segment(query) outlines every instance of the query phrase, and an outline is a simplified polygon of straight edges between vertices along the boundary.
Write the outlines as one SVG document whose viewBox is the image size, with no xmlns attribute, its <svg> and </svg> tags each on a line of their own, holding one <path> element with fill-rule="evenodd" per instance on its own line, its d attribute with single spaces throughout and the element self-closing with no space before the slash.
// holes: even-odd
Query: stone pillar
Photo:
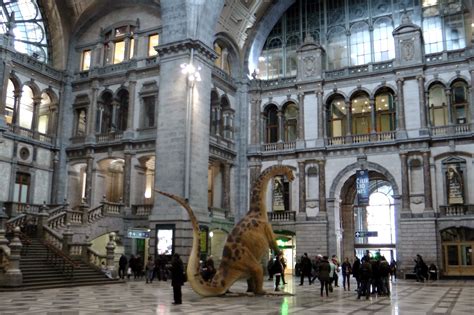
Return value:
<svg viewBox="0 0 474 315">
<path fill-rule="evenodd" d="M 33 115 L 32 120 L 31 129 L 33 132 L 35 140 L 36 139 L 38 138 L 38 132 L 39 114 L 40 106 L 42 98 L 39 96 L 33 98 Z"/>
<path fill-rule="evenodd" d="M 469 89 L 470 95 L 470 104 L 472 104 L 474 104 L 474 88 L 472 87 L 474 83 L 474 70 L 470 70 L 471 80 L 471 88 Z M 471 129 L 472 130 L 474 130 L 474 108 L 472 108 L 472 105 L 468 107 L 468 109 L 469 112 L 467 116 L 469 120 L 470 117 Z"/>
<path fill-rule="evenodd" d="M 407 157 L 407 153 L 400 153 L 401 170 L 402 202 L 402 212 L 410 212 L 409 186 L 408 171 Z"/>
<path fill-rule="evenodd" d="M 327 122 L 325 119 L 326 113 L 326 109 L 324 104 L 323 103 L 323 91 L 320 89 L 316 91 L 317 100 L 318 112 L 318 139 L 323 139 L 327 137 L 327 128 L 326 124 Z"/>
<path fill-rule="evenodd" d="M 95 135 L 96 131 L 95 128 L 97 109 L 97 102 L 98 86 L 98 81 L 94 80 L 91 85 L 91 98 L 87 113 L 87 140 L 90 141 L 95 142 Z"/>
<path fill-rule="evenodd" d="M 397 104 L 397 115 L 396 113 L 397 121 L 397 131 L 403 131 L 406 129 L 405 124 L 405 117 L 404 98 L 404 94 L 403 87 L 404 79 L 402 78 L 398 78 L 396 82 L 397 82 L 397 94 L 398 96 L 396 106 Z"/>
<path fill-rule="evenodd" d="M 423 151 L 423 175 L 424 189 L 425 207 L 425 211 L 433 211 L 432 197 L 431 176 L 430 157 L 430 153 L 429 151 L 425 151 L 424 153 Z"/>
<path fill-rule="evenodd" d="M 299 213 L 305 213 L 306 211 L 306 189 L 305 176 L 306 178 L 305 169 L 305 162 L 303 161 L 299 161 L 298 163 L 298 167 L 299 193 Z"/>
<path fill-rule="evenodd" d="M 426 104 L 426 111 L 427 127 L 431 128 L 432 127 L 430 107 L 429 104 L 429 94 L 427 91 L 423 94 L 425 94 L 425 99 L 424 97 Z"/>
<path fill-rule="evenodd" d="M 16 287 L 21 286 L 23 280 L 23 276 L 20 267 L 21 252 L 22 244 L 19 238 L 20 228 L 15 226 L 14 232 L 14 236 L 13 240 L 9 243 L 10 250 L 10 254 L 9 265 L 7 270 L 5 274 L 5 286 L 12 287 Z"/>
<path fill-rule="evenodd" d="M 113 99 L 112 104 L 112 115 L 111 122 L 110 131 L 113 132 L 117 131 L 118 121 L 117 123 L 117 118 L 118 112 L 120 109 L 120 104 L 117 99 Z"/>
<path fill-rule="evenodd" d="M 231 164 L 227 162 L 224 162 L 223 169 L 223 207 L 226 211 L 230 212 L 230 187 L 231 179 L 230 172 Z"/>
<path fill-rule="evenodd" d="M 305 96 L 304 93 L 298 93 L 298 100 L 299 104 L 298 119 L 298 140 L 303 140 L 304 142 L 305 137 L 304 130 L 305 126 L 304 125 L 304 100 Z"/>
<path fill-rule="evenodd" d="M 447 100 L 448 120 L 448 125 L 450 125 L 454 124 L 452 114 L 452 105 L 451 94 L 451 90 L 448 88 L 446 88 L 445 91 Z"/>
<path fill-rule="evenodd" d="M 44 238 L 44 226 L 46 226 L 48 225 L 48 221 L 49 214 L 42 208 L 40 212 L 37 215 L 37 220 L 38 218 L 37 225 L 37 236 L 40 238 Z"/>
<path fill-rule="evenodd" d="M 420 103 L 420 121 L 421 129 L 426 129 L 427 125 L 427 124 L 426 103 L 424 85 L 424 77 L 423 75 L 419 75 L 418 77 L 417 75 L 418 88 Z"/>
<path fill-rule="evenodd" d="M 371 111 L 371 133 L 376 133 L 376 110 L 375 101 L 372 97 L 371 99 L 370 97 L 369 104 Z"/>
<path fill-rule="evenodd" d="M 20 106 L 22 94 L 22 91 L 20 90 L 14 92 L 14 110 L 12 120 L 12 125 L 17 126 L 19 125 L 20 117 Z"/>
<path fill-rule="evenodd" d="M 261 115 L 260 111 L 261 99 L 255 95 L 253 95 L 251 101 L 252 114 L 251 117 L 251 143 L 254 144 L 259 144 L 261 143 L 260 139 L 261 127 L 261 119 L 260 115 Z"/>
<path fill-rule="evenodd" d="M 89 241 L 89 236 L 87 235 L 85 235 L 85 239 L 83 243 L 83 247 L 84 246 L 82 250 L 82 258 L 84 262 L 90 262 L 90 258 L 89 256 L 88 249 L 90 249 L 92 245 L 92 242 Z"/>
<path fill-rule="evenodd" d="M 284 116 L 281 110 L 279 110 L 277 116 L 278 114 L 278 132 L 279 130 L 278 137 L 278 141 L 279 143 L 284 142 Z"/>
<path fill-rule="evenodd" d="M 123 200 L 125 207 L 130 207 L 131 205 L 130 199 L 131 191 L 131 183 L 132 161 L 132 155 L 130 151 L 130 145 L 126 145 L 125 151 L 124 154 L 124 169 L 123 190 Z"/>
<path fill-rule="evenodd" d="M 347 113 L 346 122 L 346 134 L 347 136 L 351 136 L 352 134 L 352 106 L 351 102 L 346 102 Z"/>
<path fill-rule="evenodd" d="M 265 112 L 260 112 L 259 117 L 260 121 L 259 136 L 259 142 L 260 144 L 266 142 L 266 125 Z"/>
<path fill-rule="evenodd" d="M 124 61 L 128 61 L 130 58 L 130 43 L 131 41 L 129 36 L 126 36 L 124 40 L 125 46 L 124 57 Z"/>
<path fill-rule="evenodd" d="M 67 255 L 70 255 L 70 248 L 72 243 L 73 237 L 73 232 L 70 228 L 70 224 L 67 224 L 66 230 L 63 233 L 62 247 L 62 251 Z"/>
<path fill-rule="evenodd" d="M 221 134 L 221 109 L 222 109 L 220 105 L 219 105 L 217 106 L 216 107 L 216 136 L 218 136 L 218 138 Z"/>
<path fill-rule="evenodd" d="M 109 235 L 109 241 L 106 246 L 106 263 L 107 269 L 111 274 L 112 278 L 116 278 L 117 276 L 117 272 L 114 261 L 116 244 L 115 243 L 115 234 L 116 233 L 112 232 Z M 146 263 L 146 257 L 144 257 L 145 261 Z"/>
<path fill-rule="evenodd" d="M 0 131 L 6 128 L 6 123 L 4 119 L 5 111 L 5 102 L 7 95 L 7 88 L 9 81 L 10 74 L 12 69 L 12 65 L 10 60 L 9 54 L 7 50 L 3 50 L 0 54 L 0 59 L 4 61 L 0 63 L 0 101 L 1 99 L 0 106 Z"/>
<path fill-rule="evenodd" d="M 326 215 L 327 210 L 326 203 L 326 198 L 325 167 L 325 160 L 320 160 L 318 161 L 319 171 L 319 178 L 318 176 L 319 182 L 319 215 Z"/>
<path fill-rule="evenodd" d="M 127 119 L 126 133 L 125 131 L 124 136 L 124 137 L 129 138 L 133 138 L 134 125 L 133 127 L 135 109 L 136 89 L 136 83 L 137 85 L 136 76 L 134 72 L 133 71 L 133 75 L 132 72 L 129 77 L 129 89 L 128 87 L 129 97 Z"/>
<path fill-rule="evenodd" d="M 93 177 L 94 159 L 93 154 L 94 156 L 94 150 L 92 149 L 88 149 L 87 159 L 86 178 L 86 185 L 85 189 L 86 195 L 86 203 L 90 206 L 92 206 L 93 201 L 92 190 Z"/>
</svg>

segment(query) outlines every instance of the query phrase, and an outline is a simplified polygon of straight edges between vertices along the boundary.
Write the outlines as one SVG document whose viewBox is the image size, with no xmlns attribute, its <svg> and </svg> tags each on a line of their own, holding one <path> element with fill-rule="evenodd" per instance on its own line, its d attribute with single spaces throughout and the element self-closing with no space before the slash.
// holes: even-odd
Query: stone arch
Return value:
<svg viewBox="0 0 474 315">
<path fill-rule="evenodd" d="M 428 91 L 432 86 L 436 84 L 440 84 L 445 88 L 447 88 L 449 86 L 447 82 L 442 79 L 438 78 L 435 78 L 430 80 L 425 83 L 425 91 Z"/>
<path fill-rule="evenodd" d="M 33 97 L 40 97 L 41 95 L 41 91 L 37 84 L 32 80 L 31 80 L 23 83 L 21 87 L 23 90 L 23 87 L 27 86 L 28 87 L 33 91 Z"/>
<path fill-rule="evenodd" d="M 287 99 L 284 103 L 283 101 L 282 105 L 279 107 L 281 107 L 281 111 L 285 111 L 286 107 L 291 104 L 295 105 L 298 109 L 299 111 L 300 107 L 298 101 L 292 98 Z"/>
<path fill-rule="evenodd" d="M 266 112 L 269 108 L 273 106 L 277 108 L 278 111 L 280 108 L 280 106 L 274 102 L 272 101 L 270 102 L 268 102 L 262 105 L 263 111 Z"/>
<path fill-rule="evenodd" d="M 374 97 L 378 94 L 382 93 L 386 91 L 390 91 L 393 95 L 395 97 L 397 96 L 395 87 L 389 84 L 381 84 L 377 86 L 373 91 L 372 97 Z"/>
<path fill-rule="evenodd" d="M 21 91 L 22 85 L 20 78 L 12 71 L 12 72 L 9 77 L 9 80 L 11 80 L 14 86 L 16 92 L 17 91 Z"/>
<path fill-rule="evenodd" d="M 336 91 L 332 91 L 325 96 L 323 100 L 323 104 L 327 107 L 328 102 L 332 101 L 334 98 L 339 96 L 345 99 L 343 100 L 346 102 L 350 101 L 349 100 L 348 95 L 341 91 L 337 90 Z"/>
<path fill-rule="evenodd" d="M 371 91 L 366 88 L 362 87 L 358 87 L 352 90 L 348 93 L 349 97 L 349 99 L 351 99 L 358 95 L 365 94 L 367 95 L 369 99 L 372 98 L 373 98 L 373 93 L 372 95 Z"/>
<path fill-rule="evenodd" d="M 465 76 L 463 75 L 457 75 L 457 76 L 452 78 L 447 82 L 447 86 L 451 87 L 454 83 L 458 82 L 462 82 L 466 84 L 469 87 L 471 87 L 471 84 L 469 83 L 471 80 Z"/>
<path fill-rule="evenodd" d="M 227 48 L 229 52 L 229 57 L 230 55 L 229 61 L 231 76 L 236 78 L 241 77 L 242 73 L 241 61 L 238 46 L 235 42 L 232 37 L 228 34 L 224 32 L 220 32 L 215 35 L 214 43 L 218 43 L 223 45 L 223 47 Z"/>
<path fill-rule="evenodd" d="M 59 99 L 56 93 L 52 88 L 48 87 L 48 88 L 43 89 L 40 94 L 43 95 L 41 94 L 45 93 L 50 97 L 52 105 L 53 104 L 57 104 L 59 103 Z"/>
</svg>

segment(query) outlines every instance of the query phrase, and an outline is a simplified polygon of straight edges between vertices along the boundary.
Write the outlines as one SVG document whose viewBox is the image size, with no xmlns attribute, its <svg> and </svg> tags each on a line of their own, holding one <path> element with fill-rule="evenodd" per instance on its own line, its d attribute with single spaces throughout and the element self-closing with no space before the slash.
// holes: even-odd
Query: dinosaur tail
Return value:
<svg viewBox="0 0 474 315">
<path fill-rule="evenodd" d="M 200 273 L 200 233 L 198 221 L 193 211 L 187 202 L 182 198 L 172 194 L 161 191 L 155 189 L 155 191 L 178 202 L 187 212 L 190 218 L 193 230 L 193 240 L 192 247 L 187 266 L 187 275 L 188 281 L 195 292 L 203 296 L 216 296 L 224 294 L 228 290 L 228 286 L 216 285 L 216 281 L 206 282 L 202 277 Z M 219 270 L 212 280 L 214 280 L 218 277 L 222 276 Z"/>
</svg>

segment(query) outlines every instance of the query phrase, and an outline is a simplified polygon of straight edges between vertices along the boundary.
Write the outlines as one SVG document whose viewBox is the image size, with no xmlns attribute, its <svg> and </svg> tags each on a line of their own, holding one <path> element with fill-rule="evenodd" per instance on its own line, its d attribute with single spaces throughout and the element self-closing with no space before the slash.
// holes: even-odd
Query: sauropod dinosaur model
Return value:
<svg viewBox="0 0 474 315">
<path fill-rule="evenodd" d="M 200 274 L 200 243 L 198 222 L 191 208 L 183 198 L 158 190 L 154 191 L 173 199 L 186 209 L 189 215 L 193 229 L 193 243 L 187 267 L 187 275 L 189 283 L 195 292 L 203 296 L 217 296 L 225 294 L 235 281 L 248 278 L 249 290 L 257 294 L 265 294 L 263 287 L 263 268 L 261 264 L 262 258 L 267 255 L 270 246 L 275 252 L 279 251 L 271 225 L 268 220 L 265 202 L 265 189 L 270 179 L 276 176 L 286 176 L 289 181 L 295 179 L 292 170 L 286 166 L 277 165 L 265 169 L 255 183 L 251 193 L 250 208 L 246 215 L 239 221 L 227 238 L 223 250 L 221 263 L 212 279 L 205 281 Z"/>
</svg>

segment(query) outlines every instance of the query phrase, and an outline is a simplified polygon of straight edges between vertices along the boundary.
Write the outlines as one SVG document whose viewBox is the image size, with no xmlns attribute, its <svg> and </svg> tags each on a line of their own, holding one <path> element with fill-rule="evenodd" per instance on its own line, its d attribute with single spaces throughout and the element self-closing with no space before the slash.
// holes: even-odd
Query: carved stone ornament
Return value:
<svg viewBox="0 0 474 315">
<path fill-rule="evenodd" d="M 303 60 L 305 75 L 307 77 L 313 76 L 315 72 L 316 64 L 316 58 L 313 56 L 307 56 L 303 58 Z"/>
<path fill-rule="evenodd" d="M 415 50 L 413 41 L 412 40 L 402 41 L 402 48 L 401 46 L 402 52 L 402 56 L 405 61 L 408 61 L 413 60 L 414 56 L 414 50 Z"/>
</svg>

